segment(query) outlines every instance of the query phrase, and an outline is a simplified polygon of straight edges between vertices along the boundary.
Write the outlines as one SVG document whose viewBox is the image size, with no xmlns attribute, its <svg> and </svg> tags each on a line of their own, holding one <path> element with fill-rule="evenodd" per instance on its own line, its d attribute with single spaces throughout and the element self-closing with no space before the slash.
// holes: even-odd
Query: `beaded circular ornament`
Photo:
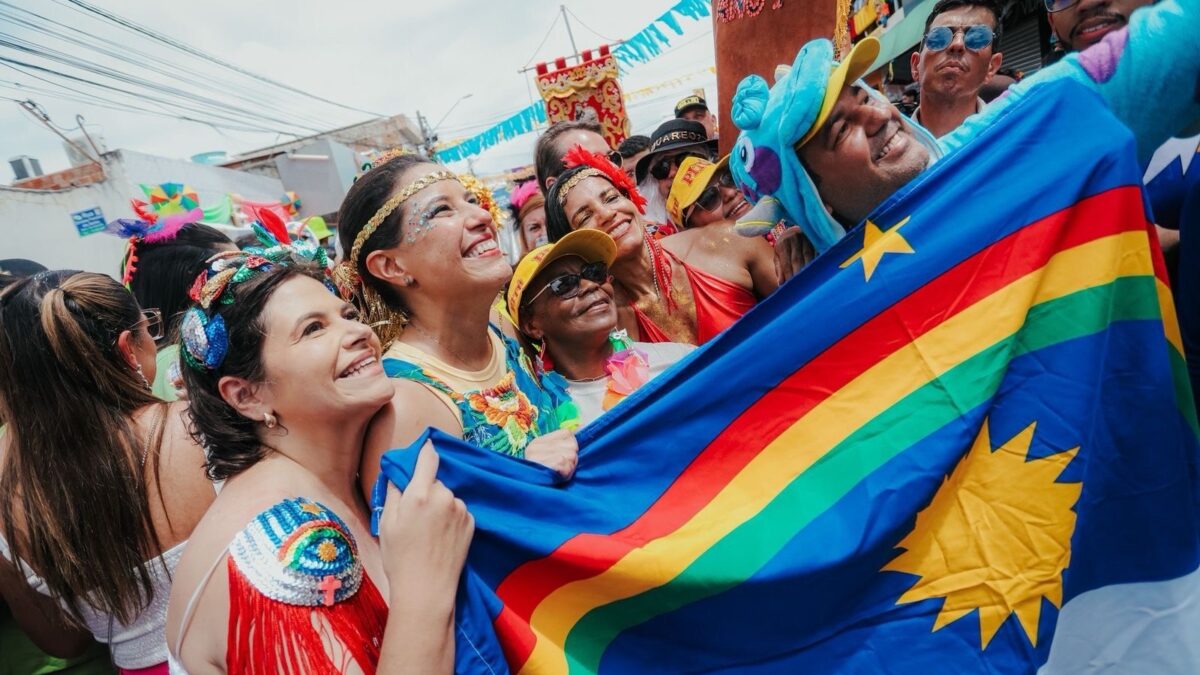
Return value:
<svg viewBox="0 0 1200 675">
<path fill-rule="evenodd" d="M 239 572 L 264 596 L 282 603 L 301 606 L 331 606 L 352 597 L 358 590 L 363 580 L 363 568 L 358 558 L 356 542 L 347 525 L 334 513 L 319 503 L 302 498 L 285 500 L 262 512 L 235 536 L 230 546 L 230 555 Z"/>
</svg>

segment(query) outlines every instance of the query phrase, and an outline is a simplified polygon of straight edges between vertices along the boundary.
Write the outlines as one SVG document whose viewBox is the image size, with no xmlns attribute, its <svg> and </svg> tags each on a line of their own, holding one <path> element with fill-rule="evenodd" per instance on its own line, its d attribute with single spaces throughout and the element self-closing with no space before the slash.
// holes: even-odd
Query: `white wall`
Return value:
<svg viewBox="0 0 1200 675">
<path fill-rule="evenodd" d="M 104 233 L 80 236 L 71 219 L 70 213 L 100 206 L 106 221 L 135 217 L 128 202 L 132 197 L 145 198 L 138 183 L 183 182 L 195 188 L 203 205 L 232 192 L 254 201 L 277 201 L 284 195 L 284 189 L 278 180 L 227 169 L 122 150 L 104 155 L 107 180 L 98 184 L 56 191 L 24 190 L 0 186 L 0 258 L 28 258 L 54 269 L 78 269 L 117 276 L 126 241 Z"/>
</svg>

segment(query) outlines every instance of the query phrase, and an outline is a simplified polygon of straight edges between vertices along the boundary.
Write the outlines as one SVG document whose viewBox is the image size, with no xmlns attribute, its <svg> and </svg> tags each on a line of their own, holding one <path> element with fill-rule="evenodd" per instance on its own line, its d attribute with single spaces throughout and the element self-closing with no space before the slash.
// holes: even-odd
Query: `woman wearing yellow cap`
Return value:
<svg viewBox="0 0 1200 675">
<path fill-rule="evenodd" d="M 668 215 L 678 231 L 664 242 L 664 247 L 696 268 L 731 282 L 760 298 L 772 293 L 778 287 L 773 248 L 765 238 L 740 236 L 734 229 L 736 221 L 750 211 L 751 206 L 734 183 L 728 168 L 728 155 L 715 163 L 691 156 L 682 162 L 674 179 L 667 201 Z"/>
<path fill-rule="evenodd" d="M 542 463 L 569 477 L 574 471 L 578 446 L 568 428 L 578 423 L 562 378 L 552 373 L 540 378 L 516 342 L 490 323 L 493 302 L 513 272 L 499 248 L 490 195 L 469 177 L 460 177 L 416 155 L 400 155 L 377 164 L 355 182 L 338 212 L 344 258 L 334 273 L 343 293 L 354 300 L 384 343 L 384 369 L 396 384 L 394 402 L 372 422 L 364 452 L 360 485 L 368 496 L 379 471 L 379 458 L 387 449 L 409 446 L 427 427 L 437 428 L 485 449 Z"/>
<path fill-rule="evenodd" d="M 636 340 L 644 342 L 675 342 L 698 345 L 704 343 L 736 321 L 758 301 L 758 295 L 774 291 L 773 272 L 769 259 L 760 285 L 742 285 L 727 272 L 716 268 L 705 269 L 697 254 L 681 251 L 670 236 L 659 242 L 647 234 L 642 209 L 645 202 L 628 177 L 605 158 L 576 148 L 566 158 L 574 167 L 563 174 L 547 196 L 547 227 L 552 243 L 574 230 L 595 229 L 608 234 L 616 241 L 617 251 L 612 267 L 620 324 Z"/>
<path fill-rule="evenodd" d="M 581 423 L 588 424 L 694 348 L 690 345 L 667 342 L 653 343 L 631 342 L 626 331 L 618 329 L 618 312 L 613 297 L 612 279 L 607 270 L 616 256 L 616 243 L 606 233 L 585 229 L 568 234 L 553 245 L 542 245 L 525 256 L 517 266 L 507 294 L 507 310 L 523 334 L 531 340 L 542 354 L 544 363 L 566 378 L 569 392 L 578 409 Z"/>
</svg>

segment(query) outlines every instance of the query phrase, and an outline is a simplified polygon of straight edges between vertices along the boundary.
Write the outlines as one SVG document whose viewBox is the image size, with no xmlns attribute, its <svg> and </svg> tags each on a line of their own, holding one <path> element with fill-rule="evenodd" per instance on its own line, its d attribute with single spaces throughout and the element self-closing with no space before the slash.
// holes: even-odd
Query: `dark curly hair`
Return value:
<svg viewBox="0 0 1200 675">
<path fill-rule="evenodd" d="M 570 178 L 591 167 L 584 165 L 580 165 L 567 170 L 559 178 L 546 197 L 545 211 L 547 236 L 550 243 L 555 243 L 573 230 L 563 205 L 560 204 L 560 189 L 568 183 Z M 618 187 L 621 194 L 628 198 L 630 194 Z M 596 177 L 608 180 L 603 174 Z"/>
<path fill-rule="evenodd" d="M 289 264 L 279 264 L 231 288 L 235 300 L 229 304 L 214 302 L 211 307 L 214 316 L 219 315 L 223 318 L 228 336 L 228 350 L 222 363 L 216 369 L 201 371 L 185 365 L 182 370 L 189 398 L 190 433 L 207 451 L 206 471 L 212 480 L 224 480 L 245 471 L 263 458 L 271 448 L 263 443 L 258 434 L 258 421 L 245 417 L 224 400 L 217 386 L 223 376 L 234 376 L 253 382 L 262 382 L 266 375 L 263 367 L 262 352 L 266 331 L 262 321 L 264 311 L 272 295 L 287 281 L 298 276 L 307 276 L 319 281 L 323 278 L 320 270 L 310 262 L 295 258 Z"/>
</svg>

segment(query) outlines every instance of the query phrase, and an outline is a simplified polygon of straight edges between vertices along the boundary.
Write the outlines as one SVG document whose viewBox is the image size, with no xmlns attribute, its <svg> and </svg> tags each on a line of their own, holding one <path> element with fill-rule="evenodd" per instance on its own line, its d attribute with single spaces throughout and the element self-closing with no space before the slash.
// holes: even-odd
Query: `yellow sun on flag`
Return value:
<svg viewBox="0 0 1200 675">
<path fill-rule="evenodd" d="M 938 598 L 945 599 L 932 628 L 934 632 L 978 609 L 981 649 L 985 649 L 1006 619 L 1013 613 L 1035 647 L 1043 597 L 1059 608 L 1062 602 L 1062 573 L 1070 562 L 1070 540 L 1076 520 L 1073 508 L 1081 492 L 1082 484 L 1055 482 L 1078 451 L 1078 447 L 1038 459 L 1026 459 L 1037 423 L 1031 424 L 993 452 L 986 419 L 971 449 L 939 489 L 929 506 L 918 514 L 914 530 L 898 545 L 905 550 L 883 569 L 920 576 L 920 580 L 897 600 L 897 605 Z"/>
</svg>

